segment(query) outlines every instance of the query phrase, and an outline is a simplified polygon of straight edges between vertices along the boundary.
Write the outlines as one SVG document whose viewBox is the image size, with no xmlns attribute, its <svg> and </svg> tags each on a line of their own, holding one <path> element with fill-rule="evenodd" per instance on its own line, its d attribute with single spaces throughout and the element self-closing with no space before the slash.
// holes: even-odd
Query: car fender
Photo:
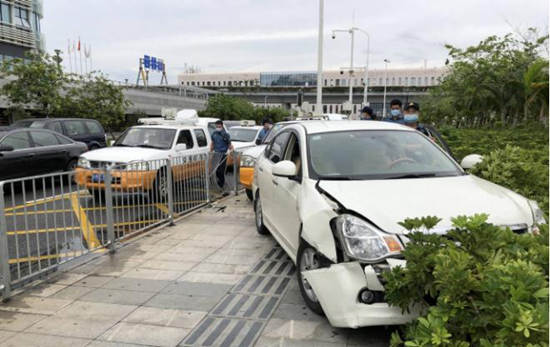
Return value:
<svg viewBox="0 0 550 347">
<path fill-rule="evenodd" d="M 336 242 L 329 222 L 338 215 L 335 210 L 338 208 L 337 204 L 329 200 L 316 189 L 315 185 L 315 181 L 309 180 L 304 180 L 303 184 L 305 189 L 302 189 L 299 198 L 300 211 L 299 212 L 302 223 L 301 236 L 305 241 L 328 259 L 336 263 L 337 261 Z"/>
</svg>

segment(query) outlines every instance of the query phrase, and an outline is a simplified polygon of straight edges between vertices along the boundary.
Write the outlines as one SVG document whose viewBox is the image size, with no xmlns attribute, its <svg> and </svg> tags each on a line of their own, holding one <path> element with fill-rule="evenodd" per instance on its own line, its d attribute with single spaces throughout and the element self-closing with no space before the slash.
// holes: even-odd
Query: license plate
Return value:
<svg viewBox="0 0 550 347">
<path fill-rule="evenodd" d="M 102 174 L 92 174 L 92 182 L 96 183 L 100 183 L 104 182 L 104 175 Z"/>
</svg>

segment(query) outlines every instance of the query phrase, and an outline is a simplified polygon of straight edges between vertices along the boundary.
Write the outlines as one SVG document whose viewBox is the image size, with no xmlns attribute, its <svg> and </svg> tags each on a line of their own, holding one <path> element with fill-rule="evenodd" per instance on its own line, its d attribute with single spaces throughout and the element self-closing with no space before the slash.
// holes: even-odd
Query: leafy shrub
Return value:
<svg viewBox="0 0 550 347">
<path fill-rule="evenodd" d="M 501 149 L 497 149 L 484 156 L 484 161 L 472 168 L 471 173 L 495 183 L 506 187 L 530 199 L 536 200 L 548 216 L 548 198 L 549 186 L 548 179 L 549 175 L 548 156 L 538 151 L 524 149 L 508 145 Z"/>
<path fill-rule="evenodd" d="M 487 223 L 487 215 L 476 215 L 472 217 L 461 216 L 453 219 L 454 229 L 444 236 L 413 231 L 433 227 L 437 221 L 434 217 L 408 220 L 401 224 L 413 232 L 408 235 L 410 241 L 403 253 L 407 262 L 407 268 L 397 267 L 384 275 L 386 280 L 386 298 L 391 305 L 398 306 L 405 310 L 413 304 L 421 305 L 426 308 L 419 318 L 405 326 L 401 334 L 397 332 L 392 335 L 391 345 L 423 346 L 548 346 L 548 225 L 541 226 L 540 235 L 527 234 L 519 235 L 508 229 L 503 229 Z"/>
</svg>

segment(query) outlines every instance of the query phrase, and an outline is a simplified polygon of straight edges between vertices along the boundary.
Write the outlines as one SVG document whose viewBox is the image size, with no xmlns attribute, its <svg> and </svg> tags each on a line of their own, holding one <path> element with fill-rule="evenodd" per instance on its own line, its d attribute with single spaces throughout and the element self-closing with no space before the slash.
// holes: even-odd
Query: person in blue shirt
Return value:
<svg viewBox="0 0 550 347">
<path fill-rule="evenodd" d="M 264 141 L 263 140 L 271 130 L 273 123 L 271 119 L 267 118 L 266 117 L 263 121 L 263 128 L 258 135 L 258 137 L 256 141 L 256 144 L 260 144 Z"/>
<path fill-rule="evenodd" d="M 232 145 L 229 133 L 226 132 L 223 126 L 223 122 L 219 119 L 215 124 L 216 128 L 211 136 L 212 140 L 210 148 L 210 152 L 214 152 L 214 165 L 216 165 L 216 173 L 217 183 L 219 187 L 223 190 L 225 183 L 225 174 L 227 159 L 227 154 L 228 150 L 233 150 L 233 145 Z"/>
<path fill-rule="evenodd" d="M 402 110 L 402 102 L 398 99 L 393 99 L 390 103 L 390 116 L 383 119 L 384 121 L 393 122 L 401 124 L 404 124 L 404 122 Z"/>
</svg>

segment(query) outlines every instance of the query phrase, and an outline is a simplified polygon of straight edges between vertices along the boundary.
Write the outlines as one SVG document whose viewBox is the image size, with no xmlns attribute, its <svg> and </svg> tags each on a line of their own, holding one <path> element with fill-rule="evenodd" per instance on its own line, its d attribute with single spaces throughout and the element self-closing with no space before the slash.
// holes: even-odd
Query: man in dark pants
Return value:
<svg viewBox="0 0 550 347">
<path fill-rule="evenodd" d="M 211 141 L 210 151 L 215 153 L 214 165 L 217 165 L 216 172 L 217 183 L 219 187 L 223 190 L 225 182 L 225 174 L 227 158 L 227 150 L 233 150 L 233 146 L 231 142 L 230 136 L 225 130 L 223 126 L 223 122 L 219 120 L 215 122 L 216 128 L 212 135 L 212 143 Z"/>
</svg>

